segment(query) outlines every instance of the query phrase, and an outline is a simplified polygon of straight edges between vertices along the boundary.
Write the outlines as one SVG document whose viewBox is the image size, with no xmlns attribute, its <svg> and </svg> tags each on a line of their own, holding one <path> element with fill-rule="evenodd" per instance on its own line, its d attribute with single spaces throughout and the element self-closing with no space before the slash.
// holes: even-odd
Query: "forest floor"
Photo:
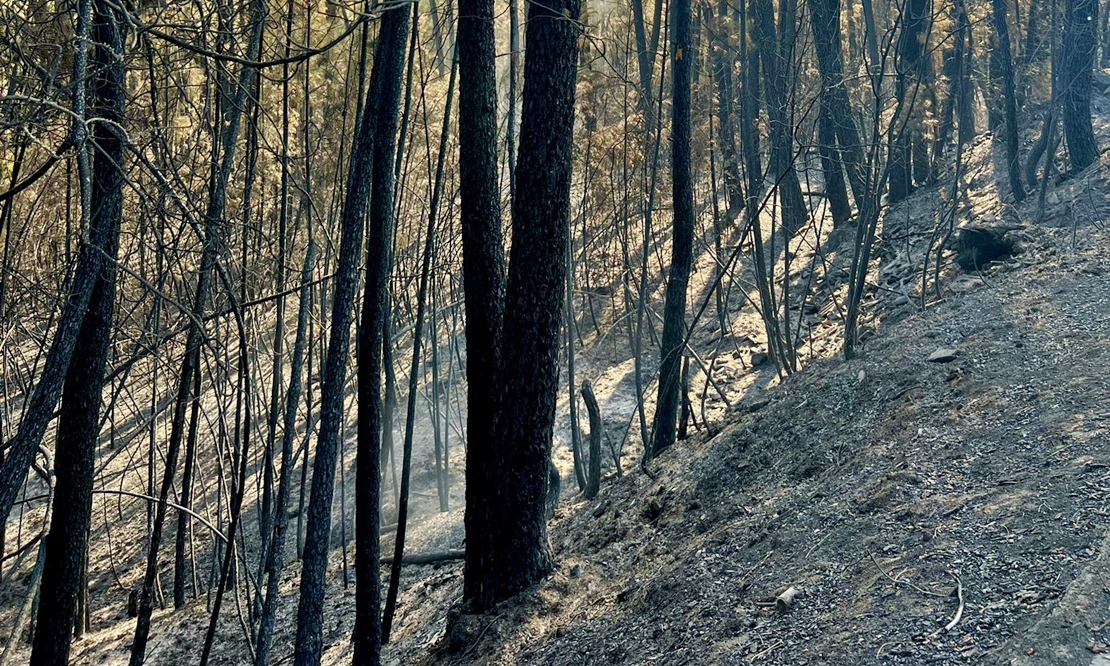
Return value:
<svg viewBox="0 0 1110 666">
<path fill-rule="evenodd" d="M 850 362 L 839 358 L 846 257 L 824 231 L 802 234 L 792 247 L 798 284 L 817 284 L 795 306 L 806 333 L 801 371 L 783 379 L 763 358 L 766 342 L 758 317 L 741 295 L 733 294 L 724 333 L 712 307 L 694 330 L 690 345 L 713 373 L 692 372 L 692 401 L 699 428 L 654 463 L 655 480 L 640 472 L 634 373 L 626 339 L 615 333 L 587 335 L 576 377 L 592 381 L 605 419 L 607 445 L 619 450 L 623 475 L 609 467 L 598 498 L 586 502 L 573 487 L 567 395 L 559 403 L 556 459 L 564 478 L 563 502 L 549 526 L 557 570 L 535 589 L 481 617 L 464 616 L 447 636 L 448 614 L 461 597 L 462 563 L 405 567 L 394 637 L 384 654 L 386 664 L 776 664 L 1110 664 L 1110 228 L 1110 154 L 1090 169 L 1050 187 L 1046 219 L 1036 224 L 1034 200 L 1016 207 L 1001 203 L 999 146 L 984 136 L 969 148 L 958 224 L 1013 224 L 1023 252 L 978 274 L 960 272 L 947 252 L 921 306 L 921 270 L 936 229 L 942 231 L 952 175 L 887 212 L 863 321 L 863 350 Z M 91 557 L 93 630 L 75 644 L 73 664 L 126 664 L 134 623 L 126 617 L 126 596 L 141 574 L 144 527 L 139 503 L 125 513 L 113 497 L 97 499 L 94 532 L 116 523 L 115 540 L 97 539 Z M 451 511 L 438 513 L 428 422 L 418 423 L 413 521 L 405 552 L 424 553 L 462 548 L 462 454 L 451 457 Z M 196 664 L 208 618 L 203 597 L 182 612 L 156 611 L 148 664 Z M 339 546 L 337 525 L 325 624 L 326 665 L 349 663 L 355 589 Z M 292 561 L 284 571 L 273 664 L 288 661 L 292 646 L 300 565 Z M 226 604 L 213 663 L 249 664 L 242 630 L 250 610 Z M 716 258 L 704 241 L 691 289 L 691 310 L 707 297 Z M 8 584 L 0 601 L 3 618 L 13 619 L 26 590 Z M 799 591 L 785 613 L 776 609 L 775 597 L 791 586 Z M 1110 128 L 1103 119 L 1096 126 L 1102 145 L 1110 145 Z M 1110 118 L 1108 99 L 1096 96 L 1098 119 Z M 946 363 L 927 360 L 940 349 L 954 352 Z M 735 289 L 745 291 L 739 268 L 731 278 Z M 23 646 L 8 661 L 26 662 Z M 350 473 L 353 441 L 344 460 Z"/>
<path fill-rule="evenodd" d="M 1022 253 L 973 275 L 959 271 L 945 253 L 937 298 L 930 283 L 926 309 L 917 308 L 923 251 L 944 209 L 951 178 L 888 212 L 860 357 L 848 362 L 834 356 L 839 348 L 835 279 L 809 321 L 811 358 L 802 371 L 780 382 L 769 367 L 750 367 L 761 336 L 757 320 L 737 316 L 732 323 L 733 351 L 717 355 L 713 343 L 723 338 L 710 323 L 694 335 L 695 349 L 724 361 L 713 370 L 732 406 L 709 419 L 709 426 L 656 461 L 658 479 L 635 472 L 608 475 L 596 500 L 569 497 L 550 526 L 557 571 L 534 590 L 482 617 L 463 617 L 446 636 L 449 609 L 459 600 L 461 564 L 410 571 L 396 644 L 387 650 L 388 663 L 583 664 L 944 664 L 949 663 L 1110 665 L 1110 228 L 1109 159 L 1049 189 L 1045 219 L 1034 225 L 1035 197 L 1019 207 L 1001 204 L 999 147 L 983 136 L 969 151 L 959 224 L 1015 224 Z M 596 380 L 613 407 L 625 407 L 615 424 L 626 427 L 632 408 L 615 387 L 629 372 L 618 364 Z M 775 597 L 792 587 L 799 591 L 786 613 L 776 609 Z M 833 256 L 823 270 L 833 277 L 844 263 Z M 939 349 L 955 352 L 945 363 L 928 360 Z M 1105 144 L 1108 127 L 1097 126 Z"/>
</svg>

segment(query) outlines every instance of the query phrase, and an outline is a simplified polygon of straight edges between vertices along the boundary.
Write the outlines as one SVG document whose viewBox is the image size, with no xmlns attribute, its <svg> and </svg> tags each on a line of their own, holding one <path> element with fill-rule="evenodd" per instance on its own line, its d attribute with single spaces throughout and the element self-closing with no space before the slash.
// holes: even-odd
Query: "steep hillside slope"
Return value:
<svg viewBox="0 0 1110 666">
<path fill-rule="evenodd" d="M 978 278 L 968 294 L 884 329 L 858 360 L 819 362 L 767 394 L 771 401 L 754 413 L 733 416 L 726 429 L 708 440 L 690 440 L 660 460 L 661 474 L 654 482 L 640 473 L 606 484 L 597 501 L 570 506 L 552 534 L 560 570 L 531 596 L 472 626 L 478 644 L 462 641 L 453 657 L 444 646 L 426 662 L 554 664 L 617 663 L 917 664 L 940 663 L 1088 664 L 1110 644 L 1110 268 L 1107 232 L 1092 228 L 1079 236 L 1077 251 L 1063 250 L 1035 265 Z M 789 613 L 776 612 L 772 600 L 789 585 L 802 590 Z M 926 360 L 938 347 L 956 350 L 955 360 L 941 364 Z"/>
</svg>

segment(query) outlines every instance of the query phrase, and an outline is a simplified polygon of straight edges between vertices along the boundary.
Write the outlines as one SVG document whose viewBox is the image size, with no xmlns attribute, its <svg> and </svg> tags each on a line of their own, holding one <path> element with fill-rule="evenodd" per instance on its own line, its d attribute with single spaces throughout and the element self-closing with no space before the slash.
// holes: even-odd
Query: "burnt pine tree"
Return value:
<svg viewBox="0 0 1110 666">
<path fill-rule="evenodd" d="M 671 0 L 672 52 L 672 191 L 673 203 L 672 254 L 665 299 L 664 318 L 660 352 L 660 377 L 652 446 L 653 454 L 658 454 L 675 442 L 676 421 L 681 392 L 680 371 L 686 333 L 685 315 L 687 290 L 692 261 L 694 216 L 690 147 L 691 123 L 691 65 L 694 54 L 691 48 L 691 0 Z"/>
<path fill-rule="evenodd" d="M 769 176 L 776 185 L 782 209 L 782 226 L 784 234 L 790 237 L 804 226 L 807 215 L 806 206 L 794 162 L 793 147 L 793 125 L 790 117 L 788 97 L 792 75 L 793 30 L 783 27 L 781 39 L 775 21 L 771 0 L 751 0 L 752 36 L 758 50 L 763 74 L 763 86 L 770 128 Z M 785 12 L 780 19 L 784 26 L 795 19 L 793 12 Z M 791 3 L 783 3 L 784 8 Z"/>
<path fill-rule="evenodd" d="M 905 0 L 903 4 L 901 29 L 898 36 L 896 63 L 897 73 L 895 94 L 899 105 L 909 107 L 899 114 L 900 120 L 894 130 L 894 138 L 890 147 L 889 182 L 888 198 L 890 203 L 901 201 L 914 191 L 915 168 L 911 156 L 912 147 L 921 131 L 919 115 L 924 105 L 920 92 L 927 57 L 924 43 L 930 19 L 930 0 Z"/>
<path fill-rule="evenodd" d="M 734 112 L 735 87 L 734 83 L 732 49 L 729 44 L 730 8 L 727 0 L 720 0 L 716 17 L 712 17 L 710 7 L 705 7 L 706 24 L 710 26 L 710 53 L 712 70 L 717 92 L 718 135 L 723 165 L 723 176 L 728 207 L 726 218 L 729 223 L 733 222 L 743 206 L 742 182 L 736 138 Z"/>
<path fill-rule="evenodd" d="M 835 172 L 832 182 L 838 200 L 843 190 L 843 177 L 840 173 L 842 167 L 847 173 L 849 186 L 857 203 L 866 195 L 862 172 L 863 158 L 863 146 L 843 76 L 843 50 L 840 26 L 840 0 L 814 0 L 808 4 L 814 40 L 814 47 L 821 79 L 819 128 L 819 141 L 823 159 L 829 160 L 829 167 L 825 169 L 826 173 Z M 846 200 L 831 201 L 835 207 L 846 205 Z M 827 179 L 826 188 L 831 186 Z"/>
<path fill-rule="evenodd" d="M 528 9 L 522 114 L 512 226 L 513 237 L 504 311 L 500 398 L 489 457 L 482 461 L 487 482 L 476 490 L 468 488 L 467 513 L 477 512 L 486 531 L 474 532 L 479 526 L 468 519 L 467 558 L 464 592 L 481 611 L 524 590 L 552 570 L 552 560 L 546 532 L 545 502 L 558 384 L 558 350 L 566 266 L 563 260 L 569 237 L 570 191 L 580 5 L 579 0 L 536 0 Z M 471 364 L 472 377 L 486 369 Z"/>
<path fill-rule="evenodd" d="M 356 475 L 356 606 L 353 665 L 358 666 L 377 666 L 381 661 L 382 624 L 381 619 L 380 544 L 379 540 L 381 495 L 380 456 L 381 449 L 383 345 L 391 343 L 383 339 L 386 297 L 390 272 L 395 180 L 393 164 L 397 147 L 398 121 L 410 18 L 408 5 L 400 4 L 384 13 L 375 54 L 373 78 L 378 78 L 379 103 L 375 126 L 366 277 L 358 349 L 358 459 Z"/>
<path fill-rule="evenodd" d="M 467 535 L 463 598 L 475 600 L 480 609 L 482 599 L 489 599 L 485 584 L 498 572 L 490 569 L 492 552 L 486 536 L 496 528 L 489 495 L 501 482 L 495 475 L 494 463 L 499 452 L 494 439 L 500 367 L 500 334 L 504 309 L 504 256 L 497 171 L 497 141 L 498 131 L 493 12 L 493 0 L 459 0 L 457 43 L 459 66 L 459 128 L 460 162 L 467 167 L 460 170 L 461 225 L 462 231 L 468 395 L 465 528 Z"/>
<path fill-rule="evenodd" d="M 1021 176 L 1019 149 L 1019 129 L 1017 125 L 1017 106 L 1010 35 L 1008 25 L 1006 0 L 992 0 L 993 16 L 998 42 L 997 58 L 999 71 L 1002 81 L 1005 128 L 1004 141 L 1005 139 L 1008 178 L 1015 201 L 1021 201 L 1025 194 Z"/>
<path fill-rule="evenodd" d="M 1099 151 L 1094 136 L 1090 109 L 1092 84 L 1092 71 L 1097 43 L 1098 0 L 1067 0 L 1063 44 L 1062 101 L 1064 134 L 1073 171 L 1080 171 L 1098 160 Z"/>
<path fill-rule="evenodd" d="M 106 0 L 93 0 L 91 10 L 91 40 L 93 44 L 89 84 L 89 118 L 106 120 L 91 124 L 93 160 L 88 234 L 104 257 L 73 352 L 75 361 L 69 365 L 63 388 L 54 464 L 56 479 L 54 506 L 47 541 L 31 664 L 38 666 L 65 666 L 68 660 L 75 619 L 78 598 L 84 586 L 84 568 L 91 514 L 96 449 L 100 428 L 100 404 L 113 320 L 116 278 L 115 259 L 118 252 L 123 203 L 123 143 L 120 134 L 125 112 L 125 65 L 123 60 L 126 23 L 119 18 L 117 8 Z"/>
<path fill-rule="evenodd" d="M 364 232 L 364 219 L 370 194 L 375 142 L 376 120 L 381 87 L 380 61 L 376 58 L 355 135 L 342 208 L 338 265 L 333 280 L 334 285 L 329 342 L 324 362 L 320 403 L 320 418 L 310 493 L 300 581 L 294 661 L 295 666 L 318 666 L 323 652 L 323 614 L 336 466 L 343 409 L 351 325 Z"/>
</svg>

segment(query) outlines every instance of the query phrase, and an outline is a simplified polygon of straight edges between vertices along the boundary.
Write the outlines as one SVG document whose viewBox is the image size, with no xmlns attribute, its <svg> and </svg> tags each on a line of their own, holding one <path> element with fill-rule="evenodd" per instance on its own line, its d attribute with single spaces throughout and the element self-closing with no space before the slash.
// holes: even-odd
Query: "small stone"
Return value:
<svg viewBox="0 0 1110 666">
<path fill-rule="evenodd" d="M 907 296 L 901 295 L 893 300 L 893 305 L 900 306 L 908 304 L 910 300 Z"/>
<path fill-rule="evenodd" d="M 768 358 L 767 354 L 762 352 L 753 352 L 750 357 L 750 364 L 752 368 L 758 367 L 763 365 L 767 362 Z"/>
<path fill-rule="evenodd" d="M 866 376 L 866 374 L 864 370 L 860 370 L 857 379 L 858 379 L 858 383 L 862 384 L 865 380 Z"/>
<path fill-rule="evenodd" d="M 928 358 L 928 362 L 939 363 L 945 363 L 950 362 L 956 359 L 959 353 L 956 349 L 948 348 L 940 348 L 933 352 Z"/>
<path fill-rule="evenodd" d="M 770 399 L 766 397 L 760 397 L 754 399 L 746 405 L 748 413 L 753 413 L 761 409 L 770 403 Z"/>
<path fill-rule="evenodd" d="M 570 576 L 573 578 L 577 578 L 581 576 L 582 572 L 582 567 L 580 564 L 576 564 L 571 567 L 570 572 Z"/>
</svg>

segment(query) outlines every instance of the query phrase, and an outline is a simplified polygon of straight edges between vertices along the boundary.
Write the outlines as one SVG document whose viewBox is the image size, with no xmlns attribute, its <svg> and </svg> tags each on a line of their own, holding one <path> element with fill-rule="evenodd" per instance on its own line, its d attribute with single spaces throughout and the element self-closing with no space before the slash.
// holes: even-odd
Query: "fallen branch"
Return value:
<svg viewBox="0 0 1110 666">
<path fill-rule="evenodd" d="M 465 559 L 465 551 L 459 550 L 450 550 L 447 551 L 402 556 L 402 565 L 427 565 L 450 561 L 456 561 Z M 394 557 L 382 557 L 379 562 L 383 565 L 392 565 L 394 561 Z"/>
<path fill-rule="evenodd" d="M 958 575 L 954 575 L 957 581 L 957 594 L 959 602 L 958 608 L 952 620 L 939 631 L 935 633 L 947 632 L 952 630 L 958 623 L 962 617 L 965 605 L 962 585 L 962 581 Z"/>
<path fill-rule="evenodd" d="M 878 562 L 873 554 L 869 553 L 870 558 L 880 572 L 888 579 L 897 585 L 904 585 L 914 590 L 923 595 L 944 598 L 951 596 L 950 594 L 944 594 L 926 590 L 908 581 L 896 578 L 886 572 Z"/>
<path fill-rule="evenodd" d="M 773 554 L 775 550 L 770 550 L 761 560 L 750 568 L 743 574 L 741 575 L 736 584 L 742 589 L 746 587 L 747 581 L 757 569 L 763 566 L 770 558 Z"/>
</svg>

